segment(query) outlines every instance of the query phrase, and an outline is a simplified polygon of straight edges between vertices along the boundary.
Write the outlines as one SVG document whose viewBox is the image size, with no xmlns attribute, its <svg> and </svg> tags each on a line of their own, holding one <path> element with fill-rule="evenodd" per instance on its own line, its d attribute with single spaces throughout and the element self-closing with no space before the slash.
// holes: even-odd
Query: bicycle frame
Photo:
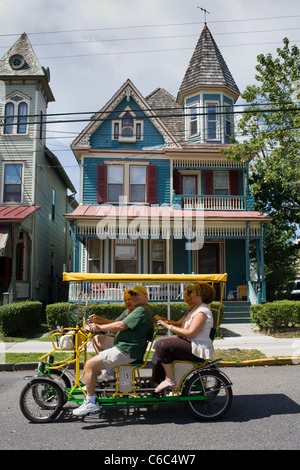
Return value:
<svg viewBox="0 0 300 470">
<path fill-rule="evenodd" d="M 157 329 L 148 345 L 143 364 L 124 364 L 116 368 L 116 384 L 112 387 L 109 383 L 96 388 L 97 400 L 101 406 L 146 405 L 173 403 L 180 401 L 187 402 L 187 405 L 198 401 L 209 400 L 212 392 L 205 394 L 206 386 L 203 382 L 202 375 L 206 371 L 207 379 L 214 379 L 213 392 L 217 396 L 220 390 L 232 387 L 231 383 L 227 376 L 219 371 L 217 364 L 221 359 L 213 362 L 207 360 L 197 363 L 186 361 L 173 361 L 173 368 L 174 374 L 178 385 L 166 395 L 153 394 L 154 389 L 143 386 L 140 371 L 145 368 L 150 357 L 153 343 L 156 337 Z M 62 371 L 60 378 L 64 376 L 70 366 L 75 366 L 75 377 L 74 384 L 69 387 L 62 387 L 62 392 L 68 401 L 72 401 L 81 404 L 86 396 L 83 380 L 87 358 L 87 347 L 93 335 L 85 325 L 86 318 L 83 319 L 83 327 L 64 328 L 52 334 L 51 338 L 53 349 L 48 353 L 41 357 L 40 361 L 50 357 L 47 364 L 41 362 L 39 369 L 41 376 L 34 378 L 34 382 L 45 379 L 49 381 L 56 371 Z M 159 275 L 137 274 L 103 274 L 63 273 L 63 280 L 82 283 L 91 282 L 121 282 L 123 286 L 130 283 L 141 285 L 145 283 L 179 283 L 183 286 L 190 283 L 207 282 L 212 284 L 221 283 L 220 300 L 215 327 L 217 331 L 219 325 L 225 284 L 227 280 L 227 274 L 194 275 L 177 275 L 171 274 Z M 65 359 L 54 362 L 51 357 L 54 352 L 62 352 L 67 350 L 60 343 L 61 338 L 73 339 L 72 344 L 68 350 L 71 354 Z M 200 387 L 204 393 L 199 393 L 197 386 L 195 395 L 192 388 L 198 371 Z M 125 368 L 125 377 L 129 384 L 128 389 L 124 389 L 124 381 L 122 377 L 122 368 Z M 80 359 L 83 354 L 83 371 L 81 372 Z M 168 312 L 170 308 L 170 299 L 168 299 Z M 186 393 L 186 386 L 191 389 Z M 231 389 L 229 393 L 231 403 Z"/>
</svg>

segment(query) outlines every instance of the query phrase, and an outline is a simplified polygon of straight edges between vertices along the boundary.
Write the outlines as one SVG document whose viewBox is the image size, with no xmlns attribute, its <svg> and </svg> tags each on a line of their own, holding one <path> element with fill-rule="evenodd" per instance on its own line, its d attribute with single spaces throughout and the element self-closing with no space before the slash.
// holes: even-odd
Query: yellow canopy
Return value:
<svg viewBox="0 0 300 470">
<path fill-rule="evenodd" d="M 72 273 L 63 273 L 63 281 L 106 282 L 133 282 L 137 283 L 154 282 L 170 283 L 179 282 L 206 282 L 210 281 L 217 282 L 227 282 L 227 274 L 166 274 L 117 274 L 103 273 L 99 274 L 85 273 L 79 273 L 76 272 Z"/>
</svg>

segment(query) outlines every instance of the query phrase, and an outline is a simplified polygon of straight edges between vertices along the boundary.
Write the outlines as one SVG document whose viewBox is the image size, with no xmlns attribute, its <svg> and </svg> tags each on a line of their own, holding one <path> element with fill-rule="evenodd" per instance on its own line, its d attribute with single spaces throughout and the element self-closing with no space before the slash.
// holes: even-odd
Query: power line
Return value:
<svg viewBox="0 0 300 470">
<path fill-rule="evenodd" d="M 103 52 L 93 53 L 72 54 L 68 55 L 58 56 L 51 56 L 41 57 L 40 60 L 45 60 L 62 59 L 84 57 L 100 56 L 121 55 L 146 54 L 150 53 L 167 52 L 178 52 L 190 50 L 194 50 L 194 47 L 184 47 L 182 48 L 175 48 L 155 49 L 151 50 L 129 51 Z M 219 48 L 236 47 L 255 46 L 260 45 L 281 44 L 281 41 L 276 41 L 263 42 L 249 43 L 237 43 L 226 45 L 219 46 Z M 299 44 L 300 40 L 296 39 L 295 40 L 291 40 L 291 42 Z"/>
<path fill-rule="evenodd" d="M 148 28 L 163 27 L 183 26 L 198 25 L 203 25 L 203 22 L 197 21 L 198 22 L 174 23 L 157 24 L 143 25 L 134 25 L 114 27 L 96 28 L 63 30 L 32 32 L 26 33 L 29 35 L 63 34 L 68 33 L 88 32 L 103 31 L 108 31 L 140 29 Z M 257 17 L 255 18 L 229 19 L 210 21 L 209 24 L 222 23 L 244 22 L 255 21 L 260 21 L 278 19 L 284 19 L 299 18 L 300 15 L 285 15 L 281 16 Z M 15 33 L 11 33 L 9 34 L 0 34 L 0 37 L 7 37 L 18 36 L 21 34 Z"/>
<path fill-rule="evenodd" d="M 217 111 L 211 112 L 209 111 L 193 113 L 194 116 L 211 116 L 212 114 L 217 116 L 224 115 L 226 116 L 231 115 L 254 114 L 267 114 L 275 112 L 284 112 L 293 113 L 299 112 L 299 108 L 293 103 L 290 104 L 294 107 L 272 108 L 267 108 L 254 110 L 248 109 L 237 111 L 230 109 L 222 111 Z M 43 124 L 64 124 L 69 123 L 92 122 L 114 121 L 118 119 L 119 112 L 116 116 L 109 117 L 105 116 L 103 117 L 94 117 L 83 119 L 67 119 L 49 120 L 43 121 Z M 180 112 L 179 109 L 177 114 L 157 114 L 149 116 L 146 115 L 142 116 L 137 116 L 137 120 L 153 119 L 157 118 L 162 119 L 167 118 L 190 117 L 190 113 Z M 40 125 L 40 120 L 36 121 L 30 121 L 26 123 L 29 125 Z M 58 116 L 70 115 L 70 113 L 59 113 L 55 114 L 52 114 L 51 117 Z M 114 112 L 103 111 L 103 112 L 100 111 L 95 114 L 109 114 L 113 116 Z M 36 115 L 24 115 L 23 117 L 27 119 L 31 117 L 39 117 Z M 4 119 L 0 121 L 0 126 L 4 127 L 6 124 Z M 71 113 L 71 115 L 79 115 L 83 113 Z M 17 119 L 16 115 L 12 116 L 9 118 Z"/>
<path fill-rule="evenodd" d="M 198 37 L 200 34 L 185 34 L 183 35 L 172 35 L 143 37 L 123 38 L 107 38 L 73 41 L 46 42 L 42 43 L 33 43 L 32 46 L 34 47 L 64 45 L 86 44 L 90 44 L 110 42 L 138 41 L 147 40 L 155 40 L 183 38 Z M 214 33 L 214 36 L 218 36 L 244 34 L 252 34 L 273 32 L 288 31 L 292 31 L 296 30 L 299 31 L 299 27 L 294 28 L 285 28 L 262 30 L 238 31 L 230 31 L 224 32 Z M 0 48 L 6 48 L 10 46 L 0 46 Z"/>
</svg>

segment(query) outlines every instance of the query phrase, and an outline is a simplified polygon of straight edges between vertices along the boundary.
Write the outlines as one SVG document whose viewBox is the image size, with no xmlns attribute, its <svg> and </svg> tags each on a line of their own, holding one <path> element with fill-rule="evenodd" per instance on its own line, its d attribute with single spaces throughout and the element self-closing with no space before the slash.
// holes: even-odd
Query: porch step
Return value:
<svg viewBox="0 0 300 470">
<path fill-rule="evenodd" d="M 246 301 L 224 301 L 224 311 L 222 319 L 222 323 L 250 323 L 251 319 L 250 314 L 250 302 Z"/>
</svg>

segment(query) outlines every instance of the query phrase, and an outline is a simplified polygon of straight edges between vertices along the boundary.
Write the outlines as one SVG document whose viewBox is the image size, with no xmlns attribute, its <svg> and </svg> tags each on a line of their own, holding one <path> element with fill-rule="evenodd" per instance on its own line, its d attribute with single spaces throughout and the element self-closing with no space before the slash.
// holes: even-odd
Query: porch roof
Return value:
<svg viewBox="0 0 300 470">
<path fill-rule="evenodd" d="M 37 210 L 42 206 L 31 206 L 11 205 L 9 206 L 0 206 L 0 222 L 20 222 L 22 221 L 29 216 L 30 216 Z"/>
<path fill-rule="evenodd" d="M 270 222 L 272 218 L 264 215 L 256 211 L 235 211 L 207 210 L 201 211 L 193 209 L 175 209 L 169 206 L 143 206 L 133 205 L 115 206 L 108 204 L 103 204 L 98 206 L 94 205 L 80 205 L 71 213 L 65 215 L 66 218 L 71 220 L 74 219 L 99 219 L 106 217 L 128 218 L 129 219 L 138 217 L 153 218 L 168 218 L 172 219 L 179 218 L 196 218 L 202 215 L 205 219 L 216 220 L 228 220 L 232 219 L 247 220 L 253 220 L 266 222 Z"/>
</svg>

